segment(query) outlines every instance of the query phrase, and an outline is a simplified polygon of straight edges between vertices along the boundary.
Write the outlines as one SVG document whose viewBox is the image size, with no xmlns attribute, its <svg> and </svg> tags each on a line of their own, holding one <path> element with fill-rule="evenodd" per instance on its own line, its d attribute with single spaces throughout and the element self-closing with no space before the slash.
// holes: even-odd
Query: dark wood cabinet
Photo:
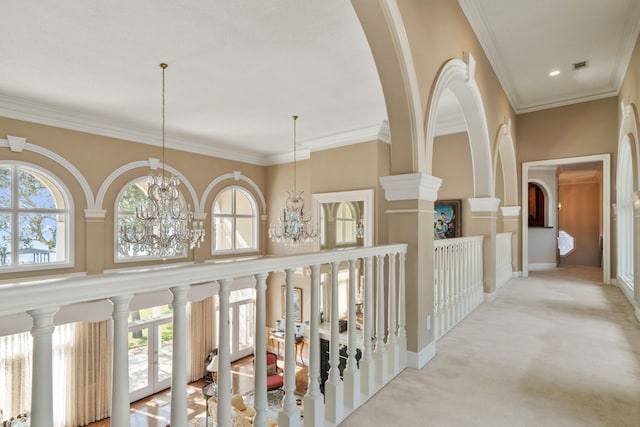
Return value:
<svg viewBox="0 0 640 427">
<path fill-rule="evenodd" d="M 321 354 L 320 361 L 320 388 L 322 393 L 324 394 L 324 385 L 328 377 L 331 366 L 330 361 L 330 341 L 322 338 L 320 338 L 320 350 Z M 339 368 L 341 379 L 343 376 L 343 372 L 346 367 L 348 357 L 347 350 L 347 346 L 341 344 L 339 351 Z M 362 355 L 360 349 L 356 349 L 356 359 L 358 366 Z"/>
</svg>

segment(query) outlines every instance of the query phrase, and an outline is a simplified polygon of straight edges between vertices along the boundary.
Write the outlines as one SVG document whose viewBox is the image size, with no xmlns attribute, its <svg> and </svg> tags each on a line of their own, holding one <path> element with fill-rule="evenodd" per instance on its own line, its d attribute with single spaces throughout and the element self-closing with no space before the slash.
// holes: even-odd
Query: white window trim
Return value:
<svg viewBox="0 0 640 427">
<path fill-rule="evenodd" d="M 254 195 L 247 189 L 238 185 L 232 185 L 224 188 L 219 191 L 214 198 L 211 207 L 211 255 L 226 255 L 233 254 L 254 253 L 258 251 L 260 246 L 259 237 L 259 209 Z M 248 248 L 216 249 L 215 245 L 216 237 L 215 218 L 233 218 L 234 228 L 235 229 L 236 218 L 253 218 L 254 221 L 252 235 L 252 239 L 254 243 L 253 247 Z M 242 191 L 248 198 L 254 213 L 253 215 L 245 215 L 247 214 L 238 215 L 234 213 L 230 214 L 215 214 L 214 209 L 215 204 L 221 194 L 230 190 Z M 235 212 L 235 197 L 233 200 L 233 212 Z M 233 246 L 235 246 L 235 235 L 234 237 Z"/>
</svg>

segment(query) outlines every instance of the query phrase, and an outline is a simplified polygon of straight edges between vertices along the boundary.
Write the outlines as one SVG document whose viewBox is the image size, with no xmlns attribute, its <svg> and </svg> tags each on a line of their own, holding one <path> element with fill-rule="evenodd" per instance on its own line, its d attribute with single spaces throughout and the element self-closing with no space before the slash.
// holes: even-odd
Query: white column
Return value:
<svg viewBox="0 0 640 427">
<path fill-rule="evenodd" d="M 364 308 L 363 343 L 363 353 L 360 361 L 361 383 L 361 393 L 367 398 L 373 395 L 376 389 L 375 380 L 375 363 L 372 352 L 372 341 L 374 300 L 373 295 L 373 258 L 369 256 L 364 259 L 365 271 Z"/>
<path fill-rule="evenodd" d="M 349 259 L 349 301 L 348 324 L 348 349 L 347 347 L 348 356 L 347 365 L 343 375 L 344 379 L 345 405 L 353 410 L 355 408 L 359 406 L 360 400 L 360 371 L 359 373 L 356 357 L 357 350 L 356 337 L 356 287 L 357 283 L 356 278 L 356 259 Z"/>
<path fill-rule="evenodd" d="M 300 426 L 300 410 L 296 405 L 294 393 L 296 386 L 295 372 L 296 368 L 295 343 L 295 323 L 293 315 L 294 310 L 293 301 L 293 297 L 295 274 L 295 269 L 286 269 L 286 284 L 285 291 L 286 299 L 285 338 L 285 351 L 284 388 L 285 393 L 284 400 L 283 409 L 278 415 L 278 425 L 281 427 L 296 427 Z"/>
<path fill-rule="evenodd" d="M 375 349 L 376 371 L 376 378 L 377 386 L 380 388 L 386 384 L 388 376 L 387 374 L 388 356 L 385 346 L 384 340 L 385 328 L 385 310 L 384 287 L 385 282 L 384 275 L 384 261 L 385 255 L 376 255 L 377 267 L 377 274 L 376 276 L 377 284 L 376 330 L 376 344 Z"/>
<path fill-rule="evenodd" d="M 632 196 L 633 200 L 633 234 L 632 238 L 633 252 L 633 256 L 631 268 L 633 273 L 634 289 L 634 296 L 636 303 L 636 307 L 640 307 L 640 192 L 634 192 Z M 640 322 L 640 308 L 636 308 L 635 313 L 636 317 Z"/>
<path fill-rule="evenodd" d="M 397 337 L 396 296 L 396 253 L 388 253 L 389 267 L 388 296 L 388 320 L 387 345 L 389 356 L 389 373 L 392 378 L 400 371 L 399 364 L 399 351 Z"/>
<path fill-rule="evenodd" d="M 223 279 L 218 281 L 219 287 L 219 302 L 218 363 L 219 363 L 217 375 L 218 382 L 217 413 L 217 422 L 219 427 L 231 427 L 231 383 L 230 360 L 230 320 L 229 316 L 230 308 L 229 303 L 230 289 L 233 279 Z"/>
<path fill-rule="evenodd" d="M 188 417 L 187 386 L 188 382 L 187 371 L 187 337 L 188 331 L 186 315 L 186 311 L 187 295 L 189 286 L 180 286 L 169 288 L 173 296 L 173 333 L 172 356 L 171 403 L 171 413 L 170 415 L 171 425 L 188 425 Z"/>
<path fill-rule="evenodd" d="M 113 320 L 113 338 L 112 385 L 111 424 L 114 426 L 128 426 L 130 422 L 129 378 L 128 334 L 129 303 L 134 295 L 121 295 L 111 298 L 113 306 L 112 318 Z"/>
<path fill-rule="evenodd" d="M 401 369 L 406 368 L 407 341 L 406 326 L 406 300 L 405 277 L 405 253 L 400 251 L 399 258 L 399 291 L 398 312 L 399 324 L 398 333 L 400 352 L 400 365 Z"/>
<path fill-rule="evenodd" d="M 269 273 L 260 273 L 255 275 L 256 283 L 256 308 L 255 331 L 254 367 L 255 373 L 254 382 L 254 409 L 257 411 L 254 419 L 254 425 L 258 427 L 267 427 L 267 418 L 266 414 L 267 404 L 266 345 L 266 280 Z"/>
<path fill-rule="evenodd" d="M 324 425 L 324 397 L 320 390 L 320 356 L 319 333 L 320 313 L 319 309 L 320 303 L 319 293 L 320 283 L 320 265 L 310 265 L 311 275 L 311 309 L 309 339 L 309 380 L 307 393 L 304 398 L 304 418 L 303 423 L 304 427 L 317 427 Z"/>
<path fill-rule="evenodd" d="M 339 325 L 338 276 L 339 262 L 332 262 L 331 285 L 331 319 L 330 324 L 331 328 L 330 347 L 330 369 L 328 379 L 325 383 L 325 389 L 326 419 L 331 422 L 337 425 L 343 418 L 344 394 L 344 386 L 340 377 L 339 364 L 339 349 L 340 347 L 338 323 Z"/>
<path fill-rule="evenodd" d="M 53 316 L 58 310 L 57 306 L 56 308 L 45 308 L 33 310 L 26 312 L 33 318 L 33 325 L 31 332 L 33 339 L 32 391 L 31 402 L 31 424 L 35 427 L 53 427 L 53 369 L 52 362 L 53 358 L 52 337 L 54 330 Z"/>
</svg>

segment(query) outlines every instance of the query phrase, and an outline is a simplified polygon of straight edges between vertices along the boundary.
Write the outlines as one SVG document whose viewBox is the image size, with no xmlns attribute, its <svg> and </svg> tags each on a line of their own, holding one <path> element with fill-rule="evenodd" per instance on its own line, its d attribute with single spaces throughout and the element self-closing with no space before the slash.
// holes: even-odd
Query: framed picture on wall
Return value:
<svg viewBox="0 0 640 427">
<path fill-rule="evenodd" d="M 456 199 L 454 200 L 437 200 L 434 204 L 434 240 L 461 237 L 461 199 Z"/>
<path fill-rule="evenodd" d="M 302 322 L 302 289 L 300 288 L 294 287 L 293 291 L 293 305 L 294 321 L 298 322 Z M 281 316 L 283 319 L 286 318 L 286 286 L 282 284 L 281 291 Z"/>
</svg>

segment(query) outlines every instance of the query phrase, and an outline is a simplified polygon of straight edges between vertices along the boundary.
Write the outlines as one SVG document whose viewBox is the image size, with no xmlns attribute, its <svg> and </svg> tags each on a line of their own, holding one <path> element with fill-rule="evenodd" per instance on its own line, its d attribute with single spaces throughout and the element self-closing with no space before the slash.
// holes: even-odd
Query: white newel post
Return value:
<svg viewBox="0 0 640 427">
<path fill-rule="evenodd" d="M 309 340 L 309 380 L 307 393 L 304 398 L 304 418 L 303 423 L 304 427 L 318 427 L 324 425 L 324 397 L 320 390 L 320 348 L 319 344 L 320 300 L 319 296 L 320 280 L 320 265 L 311 265 L 311 310 Z"/>
<path fill-rule="evenodd" d="M 398 309 L 399 326 L 398 331 L 398 336 L 400 351 L 400 366 L 401 370 L 406 368 L 407 343 L 406 324 L 406 300 L 405 277 L 405 252 L 399 252 L 399 286 Z"/>
<path fill-rule="evenodd" d="M 399 364 L 399 353 L 397 337 L 396 296 L 396 253 L 388 253 L 389 267 L 388 296 L 388 322 L 387 343 L 389 358 L 389 373 L 392 378 L 400 371 Z"/>
<path fill-rule="evenodd" d="M 386 384 L 387 380 L 388 355 L 385 346 L 384 338 L 385 332 L 385 311 L 384 288 L 385 281 L 384 276 L 384 261 L 385 255 L 376 255 L 377 265 L 377 296 L 376 319 L 376 344 L 375 349 L 376 371 L 376 378 L 377 386 L 380 388 Z"/>
<path fill-rule="evenodd" d="M 258 427 L 267 427 L 267 421 L 266 411 L 267 407 L 266 352 L 266 286 L 267 273 L 255 274 L 256 284 L 256 299 L 255 340 L 254 363 L 255 374 L 254 381 L 254 409 L 257 411 L 254 419 L 254 425 Z"/>
<path fill-rule="evenodd" d="M 283 409 L 278 416 L 278 425 L 281 427 L 300 427 L 300 410 L 296 405 L 294 393 L 296 386 L 295 372 L 296 368 L 295 343 L 295 321 L 293 315 L 294 310 L 293 297 L 295 274 L 295 269 L 286 269 L 286 283 L 285 296 L 286 310 L 285 327 L 284 386 L 285 395 L 284 398 Z"/>
<path fill-rule="evenodd" d="M 129 379 L 128 332 L 129 303 L 134 295 L 121 295 L 111 298 L 113 306 L 112 318 L 113 320 L 113 341 L 112 384 L 111 425 L 115 426 L 128 426 L 130 422 Z"/>
<path fill-rule="evenodd" d="M 356 287 L 357 283 L 356 278 L 356 259 L 349 259 L 349 296 L 348 327 L 348 346 L 347 350 L 348 356 L 347 365 L 343 374 L 345 395 L 345 405 L 353 410 L 359 406 L 360 386 L 360 373 L 358 369 L 356 357 L 357 350 L 356 337 Z"/>
<path fill-rule="evenodd" d="M 31 334 L 33 338 L 33 359 L 31 409 L 31 422 L 34 427 L 53 427 L 53 369 L 52 362 L 53 358 L 52 337 L 54 330 L 53 316 L 58 310 L 57 306 L 56 308 L 46 308 L 33 310 L 26 312 L 33 318 L 33 326 L 31 330 Z"/>
<path fill-rule="evenodd" d="M 375 381 L 375 362 L 373 358 L 372 349 L 373 313 L 374 304 L 373 293 L 373 257 L 369 256 L 364 259 L 364 275 L 365 279 L 364 302 L 363 349 L 363 353 L 360 362 L 361 384 L 361 391 L 365 398 L 372 396 L 375 392 L 376 388 Z"/>
<path fill-rule="evenodd" d="M 217 411 L 217 423 L 219 427 L 231 427 L 231 383 L 230 360 L 230 308 L 229 304 L 230 288 L 232 283 L 232 279 L 223 279 L 218 280 L 219 288 L 219 302 L 218 363 L 219 363 L 217 375 L 218 382 Z"/>
<path fill-rule="evenodd" d="M 188 425 L 188 417 L 187 386 L 188 382 L 187 371 L 187 337 L 188 331 L 186 313 L 187 293 L 190 286 L 179 286 L 170 288 L 170 290 L 173 295 L 173 333 L 172 356 L 171 399 L 171 416 L 170 414 L 171 425 Z"/>
<path fill-rule="evenodd" d="M 330 326 L 331 330 L 330 345 L 330 369 L 328 379 L 325 383 L 325 414 L 327 420 L 337 425 L 341 421 L 343 416 L 344 397 L 344 385 L 340 377 L 339 364 L 339 350 L 340 346 L 339 337 L 339 318 L 338 279 L 338 274 L 339 262 L 332 262 L 331 265 L 331 315 Z"/>
</svg>

